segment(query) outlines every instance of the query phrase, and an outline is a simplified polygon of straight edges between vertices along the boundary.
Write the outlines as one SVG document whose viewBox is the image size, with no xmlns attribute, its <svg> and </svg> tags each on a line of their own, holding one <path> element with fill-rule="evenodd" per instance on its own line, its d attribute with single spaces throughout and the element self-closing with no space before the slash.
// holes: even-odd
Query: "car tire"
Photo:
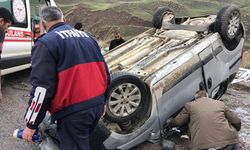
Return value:
<svg viewBox="0 0 250 150">
<path fill-rule="evenodd" d="M 158 29 L 160 29 L 162 27 L 162 23 L 164 15 L 168 13 L 172 13 L 173 15 L 173 12 L 170 8 L 166 7 L 158 7 L 158 8 L 155 12 L 153 16 L 152 22 L 153 26 L 154 27 Z M 174 23 L 174 19 L 175 21 L 174 17 L 170 22 L 170 23 Z"/>
<path fill-rule="evenodd" d="M 108 98 L 106 103 L 107 107 L 105 118 L 110 121 L 113 122 L 118 123 L 122 123 L 130 121 L 132 118 L 137 117 L 142 115 L 146 112 L 148 107 L 147 107 L 149 99 L 146 86 L 144 82 L 134 75 L 126 72 L 116 72 L 118 73 L 111 74 L 111 84 L 109 89 L 107 93 Z"/>
<path fill-rule="evenodd" d="M 161 145 L 162 143 L 162 150 L 177 150 L 176 145 L 174 142 L 164 139 L 163 138 Z"/>
<path fill-rule="evenodd" d="M 236 48 L 239 43 L 241 37 L 238 36 L 242 36 L 242 31 L 241 18 L 239 8 L 233 5 L 229 5 L 224 7 L 218 12 L 217 17 L 214 26 L 214 30 L 220 34 L 225 45 L 227 49 L 232 50 Z"/>
<path fill-rule="evenodd" d="M 237 35 L 239 33 L 241 20 L 240 13 L 239 9 L 235 6 L 233 5 L 229 5 L 224 7 L 218 12 L 215 25 L 216 32 L 217 31 L 220 33 L 224 40 L 230 41 L 234 39 Z"/>
</svg>

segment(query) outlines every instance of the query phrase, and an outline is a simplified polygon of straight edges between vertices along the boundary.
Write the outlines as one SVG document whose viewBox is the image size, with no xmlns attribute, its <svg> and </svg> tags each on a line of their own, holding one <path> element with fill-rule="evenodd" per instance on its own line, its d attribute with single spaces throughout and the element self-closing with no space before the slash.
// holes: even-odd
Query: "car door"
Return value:
<svg viewBox="0 0 250 150">
<path fill-rule="evenodd" d="M 161 76 L 165 72 L 169 72 L 168 74 L 159 80 L 152 86 L 152 95 L 156 101 L 158 115 L 160 122 L 160 126 L 164 125 L 166 120 L 170 117 L 176 113 L 188 102 L 193 100 L 195 94 L 200 88 L 200 86 L 203 82 L 202 67 L 202 63 L 198 55 L 191 52 L 182 55 L 173 62 L 173 64 L 168 64 L 165 69 L 161 69 L 154 77 Z"/>
<path fill-rule="evenodd" d="M 55 6 L 55 2 L 52 0 L 31 0 L 33 1 L 25 0 L 5 0 L 0 2 L 0 6 L 6 8 L 13 14 L 14 20 L 13 24 L 8 30 L 5 36 L 5 40 L 3 46 L 3 50 L 1 56 L 1 67 L 2 75 L 9 74 L 18 71 L 23 70 L 30 67 L 31 50 L 33 43 L 35 35 L 34 30 L 37 23 L 39 26 L 39 19 L 36 19 L 36 25 L 33 21 L 35 17 L 39 18 L 38 15 L 39 9 L 43 6 L 48 6 L 52 5 Z M 39 33 L 36 34 L 36 38 L 39 36 L 42 30 L 39 29 Z"/>
<path fill-rule="evenodd" d="M 212 45 L 209 46 L 199 53 L 199 56 L 201 60 L 203 65 L 202 69 L 204 77 L 205 87 L 210 97 L 214 97 L 216 93 L 219 89 L 219 84 L 226 80 L 227 72 L 225 71 L 225 67 L 226 67 L 224 63 L 220 61 L 221 60 L 216 57 L 222 50 L 222 47 L 219 47 L 216 49 L 214 51 Z"/>
<path fill-rule="evenodd" d="M 32 44 L 31 41 L 31 37 L 32 35 L 30 25 L 29 9 L 29 5 L 26 0 L 6 0 L 4 1 L 0 1 L 0 5 L 6 8 L 12 13 L 14 18 L 14 22 L 10 28 L 8 30 L 5 36 L 5 40 L 3 46 L 3 52 L 1 56 L 2 57 L 1 62 L 2 75 L 7 74 L 18 70 L 17 66 L 22 66 L 18 69 L 25 67 L 23 66 L 21 65 L 29 64 L 30 60 L 30 56 L 31 52 L 30 52 Z"/>
</svg>

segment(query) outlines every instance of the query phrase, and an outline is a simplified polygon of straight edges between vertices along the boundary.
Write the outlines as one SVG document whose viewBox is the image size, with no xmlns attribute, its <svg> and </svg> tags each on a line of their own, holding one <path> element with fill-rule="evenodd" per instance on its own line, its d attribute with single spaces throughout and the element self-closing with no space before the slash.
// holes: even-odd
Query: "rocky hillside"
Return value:
<svg viewBox="0 0 250 150">
<path fill-rule="evenodd" d="M 85 6 L 81 5 L 79 6 L 75 6 L 72 10 L 68 11 L 67 11 L 65 16 L 67 21 L 68 22 L 73 26 L 74 24 L 78 22 L 82 22 L 84 29 L 94 34 L 97 38 L 101 40 L 110 39 L 114 30 L 119 30 L 123 33 L 125 37 L 129 37 L 140 33 L 144 31 L 149 27 L 151 26 L 151 22 L 143 20 L 143 19 L 133 16 L 127 12 L 123 11 L 118 12 L 111 9 L 103 10 L 91 11 Z"/>
<path fill-rule="evenodd" d="M 248 36 L 250 33 L 250 22 L 248 21 L 250 16 L 250 0 L 154 0 L 156 1 L 148 0 L 90 0 L 59 0 L 55 2 L 57 2 L 59 7 L 65 12 L 67 21 L 73 26 L 76 22 L 81 22 L 84 24 L 84 28 L 96 36 L 100 40 L 104 40 L 108 42 L 112 37 L 112 32 L 115 30 L 120 30 L 125 38 L 126 40 L 144 31 L 151 26 L 151 20 L 154 13 L 157 7 L 162 6 L 167 6 L 173 9 L 177 17 L 178 16 L 196 16 L 210 14 L 216 14 L 219 9 L 225 5 L 230 4 L 235 4 L 241 9 L 243 21 L 245 25 L 247 32 Z M 246 46 L 250 47 L 250 37 L 249 40 L 247 38 Z"/>
</svg>

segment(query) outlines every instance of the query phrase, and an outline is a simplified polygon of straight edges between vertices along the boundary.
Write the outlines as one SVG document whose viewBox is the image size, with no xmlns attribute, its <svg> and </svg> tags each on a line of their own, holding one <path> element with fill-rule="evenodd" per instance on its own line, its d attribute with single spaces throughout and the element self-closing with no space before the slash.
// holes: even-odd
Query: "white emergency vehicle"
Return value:
<svg viewBox="0 0 250 150">
<path fill-rule="evenodd" d="M 56 6 L 54 0 L 0 0 L 0 7 L 4 7 L 8 9 L 12 13 L 14 17 L 14 22 L 12 26 L 8 30 L 6 34 L 3 46 L 3 49 L 1 57 L 1 71 L 2 75 L 10 74 L 11 73 L 29 68 L 31 65 L 31 49 L 33 44 L 36 37 L 40 35 L 39 17 L 38 13 L 40 8 L 43 6 L 49 5 Z"/>
</svg>

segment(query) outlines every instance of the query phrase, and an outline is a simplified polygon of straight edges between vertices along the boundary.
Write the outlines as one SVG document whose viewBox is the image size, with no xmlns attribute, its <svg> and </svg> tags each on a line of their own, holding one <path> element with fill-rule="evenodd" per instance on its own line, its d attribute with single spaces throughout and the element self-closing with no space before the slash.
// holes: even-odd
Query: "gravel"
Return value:
<svg viewBox="0 0 250 150">
<path fill-rule="evenodd" d="M 36 146 L 26 143 L 21 140 L 13 138 L 13 131 L 16 129 L 23 128 L 24 126 L 24 116 L 25 110 L 27 106 L 28 98 L 26 96 L 29 92 L 30 87 L 28 83 L 28 79 L 29 71 L 23 71 L 4 77 L 2 88 L 3 99 L 0 102 L 0 121 L 1 119 L 0 126 L 0 150 L 35 150 Z"/>
</svg>

